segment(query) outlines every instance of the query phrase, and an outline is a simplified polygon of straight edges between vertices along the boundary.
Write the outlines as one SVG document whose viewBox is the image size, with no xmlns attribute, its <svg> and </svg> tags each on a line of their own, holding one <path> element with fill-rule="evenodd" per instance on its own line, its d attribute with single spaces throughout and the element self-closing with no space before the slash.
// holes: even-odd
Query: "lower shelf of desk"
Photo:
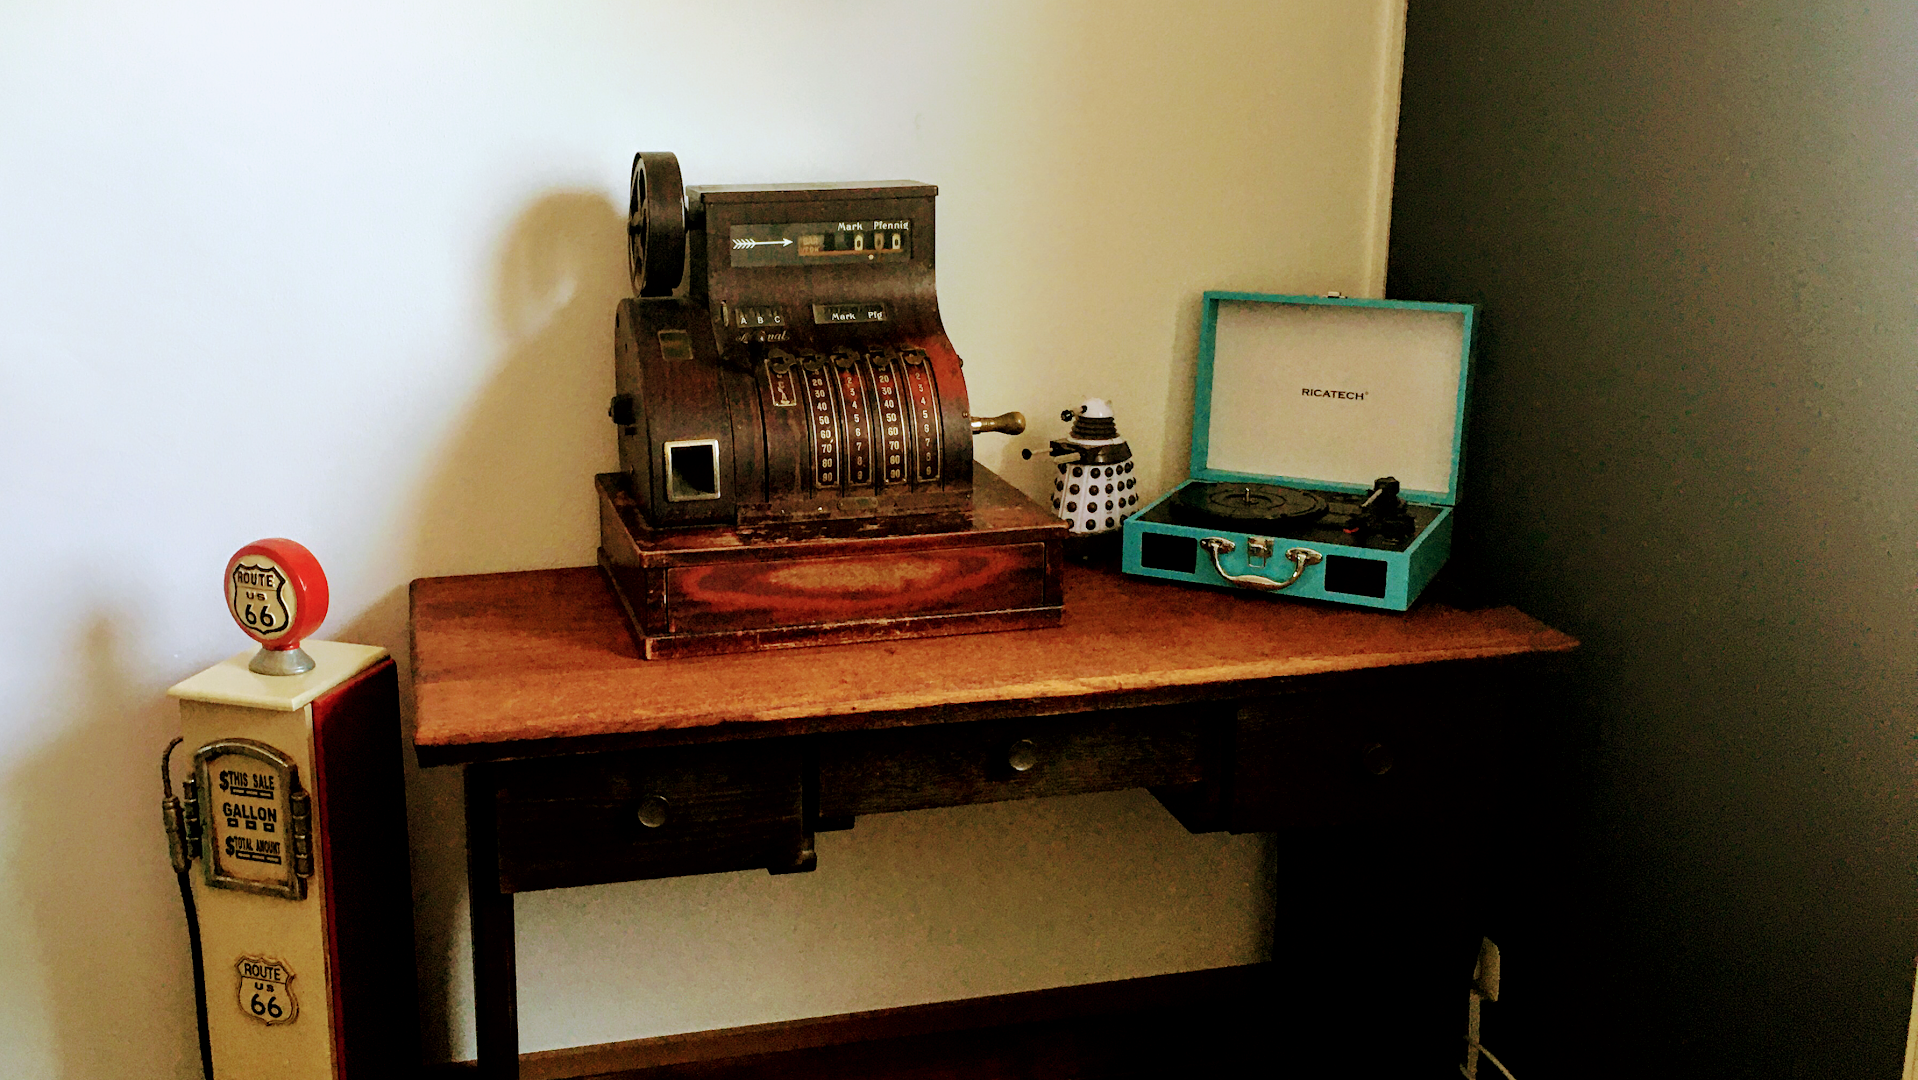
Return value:
<svg viewBox="0 0 1918 1080">
<path fill-rule="evenodd" d="M 1270 996 L 1279 974 L 1268 964 L 1251 964 L 578 1047 L 521 1055 L 519 1072 L 527 1080 L 580 1080 L 584 1078 L 742 1080 L 749 1077 L 779 1077 L 786 1080 L 940 1076 L 952 1080 L 999 1080 L 1010 1077 L 1223 1075 L 1259 1033 L 1243 1014 Z M 470 1080 L 477 1062 L 441 1065 L 431 1080 Z M 1163 1066 L 1141 1073 L 1143 1064 Z"/>
</svg>

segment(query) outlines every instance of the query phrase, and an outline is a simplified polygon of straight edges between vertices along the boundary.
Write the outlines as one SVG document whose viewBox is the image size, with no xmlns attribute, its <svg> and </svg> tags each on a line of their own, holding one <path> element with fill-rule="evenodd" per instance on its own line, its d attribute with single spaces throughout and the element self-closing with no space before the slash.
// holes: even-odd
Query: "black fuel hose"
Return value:
<svg viewBox="0 0 1918 1080">
<path fill-rule="evenodd" d="M 190 878 L 191 856 L 185 831 L 181 801 L 173 794 L 170 772 L 170 759 L 173 751 L 184 739 L 175 736 L 163 752 L 160 765 L 163 785 L 163 821 L 168 831 L 173 864 L 182 901 L 189 940 L 195 991 L 197 1030 L 201 1062 L 204 1080 L 213 1080 L 213 1072 L 208 1021 L 208 1005 L 200 930 Z"/>
</svg>

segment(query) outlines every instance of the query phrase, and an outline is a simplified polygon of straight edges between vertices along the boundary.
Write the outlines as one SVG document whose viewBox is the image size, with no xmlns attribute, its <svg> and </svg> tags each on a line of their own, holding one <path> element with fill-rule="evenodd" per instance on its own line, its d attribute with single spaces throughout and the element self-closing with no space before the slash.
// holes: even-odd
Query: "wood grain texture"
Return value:
<svg viewBox="0 0 1918 1080">
<path fill-rule="evenodd" d="M 857 557 L 743 562 L 666 570 L 667 629 L 678 633 L 835 623 L 864 619 L 1032 608 L 1043 605 L 1047 546 L 1031 544 L 925 550 L 874 561 Z"/>
<path fill-rule="evenodd" d="M 757 651 L 893 641 L 902 639 L 960 635 L 1056 627 L 1063 622 L 1063 608 L 1054 606 L 952 614 L 906 615 L 832 623 L 668 635 L 643 639 L 644 658 L 654 660 L 717 656 Z"/>
<path fill-rule="evenodd" d="M 1190 783 L 1202 780 L 1203 727 L 1208 714 L 1222 711 L 1192 706 L 1174 706 L 1090 715 L 1001 720 L 821 736 L 818 757 L 821 816 L 834 817 Z M 1020 742 L 1029 742 L 1035 763 L 1022 772 L 1010 766 L 1011 747 Z"/>
<path fill-rule="evenodd" d="M 618 473 L 597 477 L 601 528 L 600 561 L 643 656 L 654 659 L 1055 626 L 1061 621 L 1060 588 L 1065 526 L 986 469 L 979 469 L 977 500 L 958 529 L 910 532 L 879 527 L 878 521 L 841 521 L 845 536 L 747 540 L 743 531 L 721 526 L 668 530 L 650 528 Z"/>
<path fill-rule="evenodd" d="M 416 580 L 411 592 L 417 753 L 425 766 L 567 752 L 1086 711 L 1271 694 L 1302 678 L 1404 665 L 1572 650 L 1578 642 L 1511 608 L 1464 611 L 1429 603 L 1400 614 L 1240 596 L 1068 565 L 1063 580 L 1070 613 L 1063 628 L 650 662 L 640 659 L 613 594 L 596 567 Z"/>
</svg>

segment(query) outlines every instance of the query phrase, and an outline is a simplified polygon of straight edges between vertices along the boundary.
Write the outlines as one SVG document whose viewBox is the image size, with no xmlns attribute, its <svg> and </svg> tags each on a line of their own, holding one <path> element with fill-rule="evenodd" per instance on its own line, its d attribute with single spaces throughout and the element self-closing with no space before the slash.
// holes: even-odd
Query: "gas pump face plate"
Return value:
<svg viewBox="0 0 1918 1080">
<path fill-rule="evenodd" d="M 312 873 L 310 801 L 300 786 L 297 764 L 277 749 L 253 740 L 230 738 L 209 743 L 194 753 L 194 770 L 202 824 L 201 851 L 208 886 L 276 896 L 298 901 L 305 897 L 305 879 Z"/>
</svg>

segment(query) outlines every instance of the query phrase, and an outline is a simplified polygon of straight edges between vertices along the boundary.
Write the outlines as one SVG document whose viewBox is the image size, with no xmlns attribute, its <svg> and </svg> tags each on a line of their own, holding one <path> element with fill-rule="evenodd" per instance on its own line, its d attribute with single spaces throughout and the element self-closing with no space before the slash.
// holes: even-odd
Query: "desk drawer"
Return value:
<svg viewBox="0 0 1918 1080">
<path fill-rule="evenodd" d="M 823 820 L 865 814 L 1196 782 L 1204 775 L 1202 735 L 1206 721 L 1230 723 L 1230 713 L 1196 707 L 1163 707 L 1115 712 L 964 723 L 824 736 L 819 751 L 819 814 Z"/>
<path fill-rule="evenodd" d="M 1303 693 L 1246 704 L 1238 713 L 1231 787 L 1231 830 L 1239 832 L 1384 821 L 1433 823 L 1483 813 L 1496 777 L 1496 733 L 1503 695 L 1500 688 L 1449 677 L 1453 673 L 1436 671 L 1415 676 L 1378 673 L 1363 693 Z"/>
<path fill-rule="evenodd" d="M 496 800 L 501 891 L 513 892 L 660 877 L 761 868 L 782 872 L 811 868 L 812 849 L 803 824 L 802 758 L 797 748 L 783 740 L 757 744 L 681 747 L 638 752 L 522 761 L 501 767 Z"/>
</svg>

